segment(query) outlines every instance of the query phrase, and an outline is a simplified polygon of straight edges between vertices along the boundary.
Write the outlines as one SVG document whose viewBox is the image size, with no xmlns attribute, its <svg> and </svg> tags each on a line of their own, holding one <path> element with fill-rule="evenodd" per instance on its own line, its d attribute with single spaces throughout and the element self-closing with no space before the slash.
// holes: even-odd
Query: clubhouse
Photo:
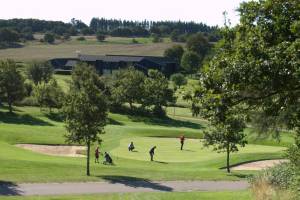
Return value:
<svg viewBox="0 0 300 200">
<path fill-rule="evenodd" d="M 155 69 L 160 71 L 167 76 L 169 76 L 177 71 L 179 67 L 177 63 L 170 59 L 165 57 L 147 56 L 118 55 L 88 55 L 78 54 L 78 58 L 59 58 L 51 59 L 50 62 L 54 68 L 56 72 L 71 73 L 72 70 L 78 62 L 85 62 L 95 67 L 97 71 L 100 75 L 113 74 L 114 71 L 131 66 L 147 74 L 149 69 Z"/>
</svg>

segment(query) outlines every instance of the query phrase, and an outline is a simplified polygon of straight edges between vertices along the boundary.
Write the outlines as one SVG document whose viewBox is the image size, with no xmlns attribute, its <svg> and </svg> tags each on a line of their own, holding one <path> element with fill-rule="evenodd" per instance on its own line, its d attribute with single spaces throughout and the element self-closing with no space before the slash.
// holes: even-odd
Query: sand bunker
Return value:
<svg viewBox="0 0 300 200">
<path fill-rule="evenodd" d="M 288 162 L 288 160 L 284 159 L 281 159 L 277 160 L 269 160 L 257 161 L 243 164 L 239 165 L 236 166 L 231 168 L 233 170 L 262 170 L 267 168 L 272 167 L 279 164 L 284 162 Z"/>
<path fill-rule="evenodd" d="M 44 145 L 26 144 L 18 144 L 15 146 L 19 147 L 36 152 L 44 154 L 58 156 L 77 157 L 86 157 L 83 154 L 86 149 L 86 147 L 82 146 L 76 146 L 58 145 Z"/>
</svg>

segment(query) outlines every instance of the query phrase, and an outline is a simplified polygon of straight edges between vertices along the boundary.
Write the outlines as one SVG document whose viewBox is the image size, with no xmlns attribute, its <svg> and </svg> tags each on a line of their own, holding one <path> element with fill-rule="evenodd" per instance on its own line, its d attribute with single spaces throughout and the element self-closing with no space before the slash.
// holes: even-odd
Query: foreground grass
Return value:
<svg viewBox="0 0 300 200">
<path fill-rule="evenodd" d="M 205 124 L 191 122 L 174 119 L 156 119 L 116 114 L 109 114 L 109 124 L 105 127 L 106 133 L 102 136 L 103 142 L 101 146 L 101 152 L 105 151 L 112 152 L 115 166 L 108 166 L 100 164 L 94 164 L 92 159 L 91 168 L 92 176 L 88 177 L 85 174 L 85 158 L 76 158 L 48 156 L 15 147 L 14 144 L 21 143 L 46 144 L 65 144 L 65 140 L 63 136 L 66 132 L 60 115 L 56 113 L 51 114 L 45 113 L 41 113 L 39 108 L 33 107 L 17 107 L 14 115 L 11 115 L 4 110 L 0 110 L 0 181 L 23 182 L 55 182 L 78 181 L 93 181 L 119 179 L 144 180 L 236 180 L 243 179 L 254 172 L 235 172 L 228 174 L 223 170 L 219 169 L 225 166 L 225 157 L 215 152 L 207 152 L 206 158 L 212 158 L 205 160 L 198 160 L 194 162 L 173 162 L 163 163 L 132 159 L 124 157 L 119 153 L 114 153 L 113 151 L 121 145 L 125 146 L 126 139 L 152 136 L 159 137 L 179 137 L 183 132 L 187 138 L 202 138 L 202 132 L 205 128 Z M 232 156 L 231 164 L 235 164 L 251 160 L 281 158 L 284 154 L 280 151 L 268 151 L 261 150 L 260 146 L 256 146 L 259 147 L 245 153 L 237 153 Z M 126 146 L 124 150 L 127 151 Z"/>
<path fill-rule="evenodd" d="M 91 195 L 65 196 L 42 196 L 20 197 L 1 197 L 0 195 L 0 200 L 40 200 L 151 200 L 183 200 L 181 199 L 188 200 L 193 200 L 197 199 L 206 200 L 234 200 L 238 199 L 247 200 L 251 200 L 252 197 L 249 191 L 237 191 L 233 192 L 227 191 L 229 192 L 169 192 L 164 192 L 142 193 L 125 193 L 113 194 Z"/>
</svg>

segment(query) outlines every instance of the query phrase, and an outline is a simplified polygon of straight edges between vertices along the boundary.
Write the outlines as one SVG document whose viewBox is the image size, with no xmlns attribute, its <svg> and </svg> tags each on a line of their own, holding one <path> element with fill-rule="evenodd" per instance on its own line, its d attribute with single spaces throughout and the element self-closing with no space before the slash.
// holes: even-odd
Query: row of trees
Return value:
<svg viewBox="0 0 300 200">
<path fill-rule="evenodd" d="M 49 21 L 34 19 L 18 19 L 0 20 L 0 35 L 8 32 L 9 31 L 11 36 L 6 41 L 6 37 L 0 37 L 3 40 L 8 42 L 18 35 L 17 39 L 12 40 L 16 42 L 20 40 L 34 40 L 33 33 L 50 33 L 60 37 L 64 36 L 65 37 L 79 34 L 88 35 L 99 33 L 107 35 L 126 37 L 132 37 L 136 36 L 143 37 L 147 37 L 154 34 L 160 37 L 165 36 L 172 36 L 172 41 L 185 41 L 187 36 L 192 33 L 203 32 L 211 41 L 215 41 L 219 39 L 218 28 L 219 27 L 209 26 L 202 23 L 167 21 L 154 22 L 145 20 L 146 21 L 132 21 L 97 18 L 92 19 L 89 26 L 84 23 L 80 20 L 73 18 L 70 23 L 66 23 L 59 21 Z"/>
<path fill-rule="evenodd" d="M 163 106 L 167 106 L 169 103 L 174 103 L 175 99 L 173 90 L 169 88 L 168 84 L 168 80 L 161 72 L 154 70 L 149 70 L 147 77 L 144 73 L 143 73 L 131 67 L 130 68 L 118 71 L 108 81 L 111 95 L 110 98 L 112 103 L 112 107 L 116 108 L 128 103 L 132 111 L 136 105 L 141 105 L 142 108 L 150 108 L 154 114 L 160 116 L 164 114 Z"/>
</svg>

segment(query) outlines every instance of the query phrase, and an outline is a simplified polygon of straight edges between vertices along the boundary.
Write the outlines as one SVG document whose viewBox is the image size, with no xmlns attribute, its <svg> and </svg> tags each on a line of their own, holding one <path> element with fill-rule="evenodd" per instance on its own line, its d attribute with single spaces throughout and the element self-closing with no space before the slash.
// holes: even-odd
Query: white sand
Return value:
<svg viewBox="0 0 300 200">
<path fill-rule="evenodd" d="M 280 159 L 276 160 L 269 160 L 257 161 L 243 164 L 239 165 L 236 166 L 231 168 L 233 170 L 262 170 L 267 168 L 272 167 L 279 164 L 284 162 L 288 162 L 288 160 L 284 159 Z"/>
<path fill-rule="evenodd" d="M 85 157 L 85 155 L 83 155 L 80 153 L 86 150 L 86 147 L 82 146 L 76 146 L 58 145 L 44 145 L 26 144 L 18 144 L 15 146 L 22 148 L 36 152 L 48 155 L 60 156 L 75 157 Z"/>
</svg>

